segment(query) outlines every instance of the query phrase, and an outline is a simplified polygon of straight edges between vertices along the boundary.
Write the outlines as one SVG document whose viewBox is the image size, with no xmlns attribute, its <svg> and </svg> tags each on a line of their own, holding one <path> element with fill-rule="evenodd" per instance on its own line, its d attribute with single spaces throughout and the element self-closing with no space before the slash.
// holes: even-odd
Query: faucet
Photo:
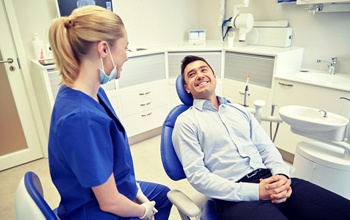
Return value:
<svg viewBox="0 0 350 220">
<path fill-rule="evenodd" d="M 337 57 L 332 57 L 331 60 L 331 62 L 328 62 L 323 60 L 317 59 L 317 61 L 315 62 L 320 63 L 322 62 L 327 64 L 328 68 L 328 72 L 330 75 L 334 75 L 335 73 L 335 64 L 337 64 Z"/>
<path fill-rule="evenodd" d="M 327 112 L 326 111 L 321 109 L 321 110 L 318 111 L 322 113 L 323 113 L 323 118 L 327 118 Z"/>
</svg>

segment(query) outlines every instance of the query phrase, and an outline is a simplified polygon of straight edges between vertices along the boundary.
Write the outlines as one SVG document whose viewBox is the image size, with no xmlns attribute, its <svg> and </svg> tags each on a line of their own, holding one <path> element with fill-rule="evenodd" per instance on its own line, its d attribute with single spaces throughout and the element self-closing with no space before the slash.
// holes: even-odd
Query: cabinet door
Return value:
<svg viewBox="0 0 350 220">
<path fill-rule="evenodd" d="M 181 71 L 181 62 L 184 57 L 188 55 L 193 55 L 203 57 L 209 64 L 213 69 L 218 78 L 221 78 L 221 51 L 213 51 L 207 52 L 203 51 L 205 52 L 169 52 L 168 54 L 169 78 L 174 78 L 175 80 L 180 73 Z"/>
<path fill-rule="evenodd" d="M 240 82 L 233 80 L 228 79 L 224 79 L 223 82 L 223 96 L 227 98 L 231 103 L 235 103 L 243 105 L 244 103 L 244 95 L 246 84 L 247 83 Z M 255 108 L 253 104 L 254 100 L 264 100 L 266 103 L 264 107 L 263 108 L 263 115 L 266 116 L 270 114 L 271 104 L 270 99 L 271 89 L 268 88 L 255 85 L 249 85 L 248 88 L 248 93 L 249 95 L 247 99 L 247 106 L 254 109 Z M 264 122 L 261 123 L 263 127 L 268 134 L 270 133 L 268 123 Z"/>
<path fill-rule="evenodd" d="M 246 83 L 240 82 L 234 80 L 224 79 L 223 84 L 223 95 L 233 103 L 244 104 L 244 97 L 245 93 Z M 248 95 L 247 102 L 248 106 L 254 108 L 253 102 L 256 100 L 263 100 L 267 101 L 265 106 L 269 107 L 270 106 L 270 102 L 269 101 L 271 89 L 251 84 L 252 85 L 248 85 Z"/>
<path fill-rule="evenodd" d="M 249 83 L 254 85 L 263 86 L 261 87 L 271 88 L 273 76 L 274 66 L 274 61 L 275 61 L 274 57 L 246 54 L 227 52 L 225 55 L 225 71 L 224 78 L 242 82 L 246 82 L 248 74 L 250 75 Z"/>
<path fill-rule="evenodd" d="M 158 54 L 154 54 L 134 57 L 129 58 L 127 62 L 123 66 L 123 70 L 120 78 L 118 82 L 120 88 L 124 88 L 129 86 L 138 85 L 143 83 L 152 82 L 157 80 L 166 79 L 165 62 L 165 57 L 163 52 Z"/>
<path fill-rule="evenodd" d="M 348 92 L 321 87 L 300 83 L 290 81 L 286 80 L 282 80 L 278 79 L 275 82 L 273 102 L 277 107 L 277 112 L 282 107 L 288 105 L 298 105 L 305 106 L 313 108 L 322 109 L 333 113 L 342 115 L 348 118 L 347 106 L 348 102 L 339 98 L 343 96 L 348 98 L 349 96 Z M 293 134 L 290 130 L 290 126 L 285 123 L 282 123 L 278 131 L 275 143 L 277 147 L 278 147 L 295 155 L 295 151 L 297 143 L 303 140 L 310 140 L 299 135 Z"/>
</svg>

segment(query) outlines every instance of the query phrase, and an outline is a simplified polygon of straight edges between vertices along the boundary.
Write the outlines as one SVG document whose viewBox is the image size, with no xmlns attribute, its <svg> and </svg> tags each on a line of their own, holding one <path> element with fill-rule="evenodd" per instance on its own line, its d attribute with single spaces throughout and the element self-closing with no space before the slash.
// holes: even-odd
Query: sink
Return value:
<svg viewBox="0 0 350 220">
<path fill-rule="evenodd" d="M 334 130 L 346 127 L 349 122 L 347 118 L 327 111 L 327 115 L 325 118 L 324 115 L 326 114 L 318 109 L 306 107 L 304 106 L 291 105 L 280 108 L 279 112 L 281 119 L 292 127 L 297 128 L 301 130 L 316 131 L 327 131 Z"/>
<path fill-rule="evenodd" d="M 300 72 L 296 74 L 296 77 L 301 78 L 299 79 L 305 80 L 311 82 L 321 83 L 332 84 L 345 83 L 349 83 L 350 81 L 350 75 L 348 74 L 343 74 L 337 73 L 333 75 L 331 75 L 325 72 Z"/>
</svg>

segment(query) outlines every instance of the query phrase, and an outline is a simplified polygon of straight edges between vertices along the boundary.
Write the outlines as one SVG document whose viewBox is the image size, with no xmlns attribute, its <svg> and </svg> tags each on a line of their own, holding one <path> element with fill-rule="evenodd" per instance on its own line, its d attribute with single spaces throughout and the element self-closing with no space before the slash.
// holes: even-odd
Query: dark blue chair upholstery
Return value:
<svg viewBox="0 0 350 220">
<path fill-rule="evenodd" d="M 59 219 L 56 214 L 56 209 L 52 210 L 45 200 L 43 196 L 43 191 L 41 183 L 39 178 L 34 172 L 30 171 L 24 174 L 24 176 L 21 180 L 17 188 L 15 202 L 15 209 L 16 219 L 19 220 L 24 219 L 28 220 L 33 219 L 38 220 L 42 219 L 51 220 L 55 220 Z"/>
<path fill-rule="evenodd" d="M 178 105 L 171 110 L 165 120 L 162 127 L 161 140 L 161 157 L 164 168 L 167 174 L 171 179 L 175 181 L 185 179 L 186 177 L 181 164 L 177 156 L 173 146 L 172 139 L 172 134 L 175 123 L 178 116 L 192 106 L 193 102 L 193 98 L 191 94 L 190 94 L 185 91 L 181 75 L 179 75 L 176 80 L 176 84 L 175 84 L 178 96 L 183 104 Z M 203 207 L 199 207 L 203 210 L 202 211 L 201 219 L 206 220 L 216 220 L 215 211 L 215 205 L 213 200 L 207 200 L 203 205 Z"/>
</svg>

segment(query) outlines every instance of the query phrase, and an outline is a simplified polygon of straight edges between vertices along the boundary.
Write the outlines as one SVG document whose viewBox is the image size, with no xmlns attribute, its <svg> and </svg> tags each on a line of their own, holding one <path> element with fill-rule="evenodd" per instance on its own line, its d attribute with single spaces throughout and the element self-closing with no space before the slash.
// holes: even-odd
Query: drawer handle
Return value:
<svg viewBox="0 0 350 220">
<path fill-rule="evenodd" d="M 340 99 L 344 99 L 345 100 L 350 101 L 350 99 L 345 97 L 340 97 Z"/>
<path fill-rule="evenodd" d="M 139 105 L 141 106 L 147 106 L 151 104 L 151 102 L 147 102 L 149 103 L 143 103 Z"/>
<path fill-rule="evenodd" d="M 139 93 L 140 96 L 145 95 L 147 95 L 151 93 L 151 91 L 150 91 L 143 93 Z"/>
<path fill-rule="evenodd" d="M 277 82 L 282 86 L 293 87 L 293 84 L 288 84 L 280 82 Z"/>
<path fill-rule="evenodd" d="M 151 111 L 150 113 L 140 115 L 142 116 L 140 117 L 146 117 L 151 115 L 152 113 Z"/>
<path fill-rule="evenodd" d="M 246 93 L 242 92 L 239 91 L 240 96 L 241 95 L 246 95 L 244 94 Z M 248 93 L 248 96 L 250 96 L 250 93 Z"/>
</svg>

